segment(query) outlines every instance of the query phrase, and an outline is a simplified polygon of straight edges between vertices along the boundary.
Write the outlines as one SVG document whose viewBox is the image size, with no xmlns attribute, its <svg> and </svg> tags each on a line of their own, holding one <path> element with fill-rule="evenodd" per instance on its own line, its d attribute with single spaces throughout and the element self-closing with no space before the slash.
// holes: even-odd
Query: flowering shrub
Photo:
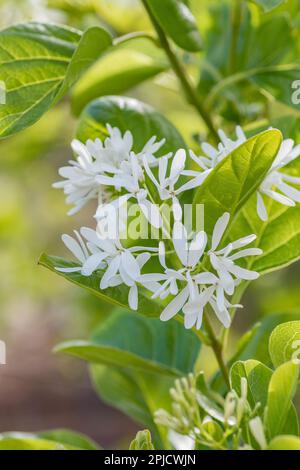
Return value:
<svg viewBox="0 0 300 470">
<path fill-rule="evenodd" d="M 90 226 L 78 228 L 73 235 L 63 234 L 62 240 L 68 251 L 65 258 L 42 254 L 39 263 L 57 274 L 118 307 L 97 329 L 89 340 L 70 341 L 57 346 L 57 351 L 73 355 L 90 363 L 93 385 L 103 400 L 118 408 L 149 429 L 138 433 L 130 449 L 300 449 L 298 418 L 293 402 L 299 378 L 298 352 L 300 337 L 299 316 L 288 322 L 280 314 L 255 326 L 241 338 L 231 358 L 226 351 L 229 330 L 246 288 L 260 276 L 295 262 L 300 258 L 300 190 L 299 149 L 284 125 L 272 118 L 269 110 L 275 100 L 285 106 L 292 127 L 296 127 L 298 117 L 292 110 L 295 105 L 287 90 L 299 68 L 290 50 L 287 58 L 285 45 L 286 31 L 300 35 L 297 28 L 287 24 L 287 14 L 293 15 L 293 5 L 283 7 L 280 1 L 253 1 L 219 2 L 207 11 L 213 22 L 203 44 L 196 20 L 187 2 L 179 0 L 141 0 L 156 33 L 139 33 L 117 38 L 101 27 L 93 27 L 82 33 L 64 26 L 33 23 L 12 26 L 0 32 L 2 78 L 6 80 L 7 103 L 0 111 L 0 136 L 6 137 L 32 124 L 74 85 L 72 96 L 75 113 L 81 111 L 76 138 L 72 141 L 73 158 L 59 170 L 61 180 L 52 185 L 64 192 L 71 217 L 87 209 L 95 211 Z M 151 107 L 135 99 L 100 92 L 103 82 L 92 71 L 138 36 L 165 54 L 168 61 L 149 75 L 171 69 L 177 78 L 181 93 L 201 117 L 205 130 L 188 143 L 170 121 Z M 34 436 L 7 434 L 2 436 L 0 447 L 43 448 L 96 448 L 95 444 L 75 433 L 55 431 Z M 202 346 L 212 349 L 220 369 L 212 376 L 204 377 L 199 355 Z M 190 78 L 190 67 L 200 54 L 204 65 L 196 88 Z M 218 41 L 218 53 L 214 53 L 217 26 L 222 15 L 231 16 L 229 37 L 223 22 Z M 267 37 L 273 29 L 278 37 L 278 45 Z M 114 93 L 118 93 L 121 84 L 112 76 Z M 265 117 L 265 126 L 250 122 Z M 238 123 L 231 139 L 234 122 Z M 249 49 L 253 57 L 245 56 Z"/>
</svg>

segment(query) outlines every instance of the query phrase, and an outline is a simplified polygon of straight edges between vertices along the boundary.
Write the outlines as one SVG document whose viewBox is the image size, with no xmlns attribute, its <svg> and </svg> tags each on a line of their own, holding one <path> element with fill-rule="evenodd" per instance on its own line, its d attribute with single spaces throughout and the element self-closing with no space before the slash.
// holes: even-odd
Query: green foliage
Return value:
<svg viewBox="0 0 300 470">
<path fill-rule="evenodd" d="M 75 114 L 79 114 L 84 107 L 92 100 L 101 96 L 110 95 L 121 94 L 148 79 L 155 76 L 168 68 L 169 64 L 159 50 L 152 43 L 149 39 L 142 39 L 138 38 L 129 40 L 124 43 L 117 44 L 109 53 L 99 59 L 76 84 L 72 92 L 72 108 Z"/>
<path fill-rule="evenodd" d="M 134 138 L 134 151 L 141 151 L 146 141 L 155 135 L 159 139 L 165 138 L 166 142 L 160 151 L 162 155 L 179 148 L 185 148 L 186 144 L 178 131 L 165 117 L 150 106 L 135 99 L 131 98 L 115 96 L 107 96 L 91 102 L 83 112 L 80 118 L 77 133 L 77 138 L 84 142 L 89 138 L 93 139 L 97 137 L 103 138 L 107 136 L 106 124 L 108 123 L 119 128 L 123 132 L 129 129 L 132 133 Z"/>
<path fill-rule="evenodd" d="M 281 434 L 285 427 L 288 415 L 296 389 L 299 375 L 299 366 L 291 362 L 287 362 L 278 367 L 273 374 L 270 381 L 268 391 L 267 410 L 266 419 L 268 432 L 270 437 L 274 437 Z"/>
<path fill-rule="evenodd" d="M 235 223 L 231 232 L 232 237 L 241 236 L 249 231 L 249 227 L 257 234 L 259 246 L 264 252 L 259 258 L 249 260 L 249 268 L 254 269 L 263 274 L 280 269 L 293 263 L 300 258 L 300 216 L 299 207 L 293 208 L 281 205 L 270 199 L 267 205 L 268 206 L 269 218 L 267 222 L 261 222 L 256 215 L 256 200 L 253 198 L 246 206 L 240 214 Z"/>
<path fill-rule="evenodd" d="M 252 1 L 261 7 L 267 12 L 275 8 L 284 2 L 282 1 L 284 0 L 250 0 Z"/>
<path fill-rule="evenodd" d="M 158 22 L 165 31 L 179 47 L 188 51 L 196 52 L 202 49 L 202 42 L 195 19 L 187 5 L 181 0 L 144 0 L 147 5 Z"/>
<path fill-rule="evenodd" d="M 139 431 L 136 435 L 135 439 L 131 442 L 130 446 L 130 450 L 154 450 L 154 447 L 152 443 L 151 436 L 150 432 L 147 430 L 142 430 L 144 431 Z"/>
<path fill-rule="evenodd" d="M 15 433 L 11 432 L 0 434 L 0 450 L 100 450 L 99 446 L 90 439 L 79 433 L 63 429 L 58 429 L 49 431 L 32 434 L 28 433 Z"/>
<path fill-rule="evenodd" d="M 159 319 L 152 319 L 121 311 L 113 314 L 95 331 L 90 341 L 70 341 L 56 347 L 56 351 L 70 354 L 92 363 L 121 367 L 123 363 L 128 367 L 146 372 L 159 374 L 173 377 L 184 375 L 192 371 L 200 350 L 200 342 L 196 334 L 191 331 L 184 330 L 179 322 L 175 321 L 162 324 Z M 135 340 L 128 341 L 128 337 Z"/>
<path fill-rule="evenodd" d="M 278 436 L 273 439 L 270 443 L 268 447 L 268 450 L 273 450 L 271 451 L 278 450 L 300 450 L 300 439 L 292 435 L 285 435 L 281 436 Z"/>
<path fill-rule="evenodd" d="M 98 58 L 101 53 L 111 45 L 111 37 L 104 29 L 97 27 L 90 28 L 83 34 L 76 30 L 62 26 L 37 23 L 28 23 L 9 27 L 0 32 L 0 76 L 6 87 L 6 104 L 0 108 L 0 137 L 4 138 L 25 128 L 37 121 L 74 83 L 93 62 Z"/>
<path fill-rule="evenodd" d="M 153 437 L 153 441 L 156 449 L 162 449 L 167 447 L 167 432 L 159 426 L 155 424 L 153 417 L 155 412 L 158 408 L 169 408 L 169 403 L 168 392 L 174 381 L 168 377 L 162 377 L 161 375 L 145 373 L 126 368 L 124 364 L 117 368 L 109 366 L 95 365 L 91 365 L 91 376 L 94 387 L 100 398 L 108 404 L 118 409 L 140 424 L 149 428 Z"/>
<path fill-rule="evenodd" d="M 253 137 L 248 140 L 229 155 L 218 164 L 195 193 L 194 204 L 204 204 L 205 216 L 205 230 L 211 233 L 218 218 L 225 212 L 229 212 L 233 218 L 257 189 L 269 170 L 281 144 L 281 134 L 276 130 L 270 130 Z"/>
<path fill-rule="evenodd" d="M 99 284 L 102 276 L 100 270 L 89 277 L 83 276 L 79 273 L 63 273 L 56 270 L 56 268 L 71 267 L 75 266 L 77 264 L 57 257 L 49 256 L 43 253 L 39 260 L 39 264 L 47 268 L 71 282 L 83 288 L 94 295 L 107 302 L 128 309 L 128 292 L 129 288 L 123 285 L 116 287 L 108 288 L 103 291 L 99 291 Z M 152 317 L 159 316 L 162 307 L 159 303 L 150 299 L 148 295 L 141 294 L 140 297 L 139 311 L 143 314 Z"/>
<path fill-rule="evenodd" d="M 283 323 L 275 328 L 270 337 L 269 344 L 269 350 L 272 361 L 275 367 L 277 367 L 286 362 L 292 360 L 299 361 L 300 335 L 300 321 L 291 321 Z"/>
</svg>

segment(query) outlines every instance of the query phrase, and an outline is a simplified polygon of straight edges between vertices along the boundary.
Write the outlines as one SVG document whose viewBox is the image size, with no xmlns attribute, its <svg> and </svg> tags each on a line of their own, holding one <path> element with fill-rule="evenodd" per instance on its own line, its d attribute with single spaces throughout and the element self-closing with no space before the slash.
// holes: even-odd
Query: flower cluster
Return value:
<svg viewBox="0 0 300 470">
<path fill-rule="evenodd" d="M 288 206 L 295 206 L 295 202 L 300 202 L 300 191 L 291 185 L 300 185 L 300 178 L 281 171 L 300 155 L 300 145 L 294 146 L 294 141 L 291 139 L 285 139 L 282 143 L 275 159 L 268 173 L 263 181 L 257 191 L 257 213 L 262 221 L 268 220 L 268 214 L 264 199 L 264 195 L 281 204 Z M 201 170 L 188 172 L 196 178 L 203 176 L 203 181 L 207 175 L 228 155 L 244 143 L 247 139 L 241 127 L 237 126 L 236 131 L 237 140 L 234 141 L 227 137 L 223 130 L 219 130 L 219 136 L 221 141 L 216 149 L 211 145 L 207 143 L 202 143 L 202 149 L 205 156 L 197 156 L 191 151 L 191 157 Z"/>
<path fill-rule="evenodd" d="M 158 157 L 156 152 L 161 151 L 164 141 L 158 142 L 153 136 L 139 152 L 135 152 L 132 134 L 128 130 L 123 136 L 120 130 L 107 125 L 108 136 L 103 143 L 100 139 L 88 140 L 85 145 L 76 140 L 71 143 L 77 158 L 58 171 L 64 180 L 53 185 L 64 189 L 68 203 L 73 204 L 70 214 L 77 212 L 91 199 L 98 199 L 98 205 L 95 217 L 98 222 L 96 230 L 84 227 L 72 237 L 64 234 L 62 240 L 78 261 L 77 265 L 67 268 L 56 268 L 64 272 L 79 272 L 84 276 L 90 276 L 97 271 L 101 271 L 100 290 L 125 284 L 128 288 L 128 302 L 131 309 L 138 309 L 138 291 L 146 289 L 153 298 L 163 300 L 165 307 L 161 314 L 161 320 L 166 321 L 183 311 L 185 328 L 201 327 L 204 308 L 212 310 L 223 325 L 228 328 L 230 324 L 229 308 L 241 305 L 231 305 L 230 299 L 241 280 L 254 280 L 259 274 L 238 265 L 239 261 L 246 257 L 260 255 L 262 250 L 248 246 L 257 238 L 253 234 L 227 244 L 223 243 L 230 218 L 226 212 L 217 220 L 211 239 L 203 230 L 189 235 L 182 222 L 182 207 L 180 199 L 183 193 L 201 185 L 214 166 L 246 138 L 238 127 L 238 142 L 233 142 L 220 132 L 222 142 L 216 150 L 208 144 L 202 145 L 207 157 L 197 157 L 190 151 L 190 158 L 198 163 L 201 168 L 200 172 L 188 169 L 186 151 L 182 149 Z M 117 210 L 127 201 L 135 201 L 150 225 L 164 232 L 164 218 L 159 203 L 168 203 L 172 210 L 173 218 L 167 231 L 171 239 L 160 240 L 156 246 L 128 246 L 122 241 L 119 230 L 114 238 L 107 236 L 102 229 L 111 222 L 107 206 L 113 207 Z M 273 174 L 282 163 L 292 159 L 296 153 L 295 149 L 287 155 L 283 146 L 267 178 L 275 178 Z M 146 265 L 150 259 L 155 257 L 154 272 Z M 286 183 L 282 182 L 279 187 L 282 192 Z"/>
<path fill-rule="evenodd" d="M 267 445 L 263 424 L 258 412 L 260 405 L 256 405 L 252 410 L 248 400 L 248 383 L 245 377 L 241 378 L 239 395 L 232 388 L 224 398 L 215 392 L 211 392 L 207 387 L 202 372 L 197 376 L 191 374 L 175 381 L 174 386 L 170 391 L 171 401 L 171 412 L 161 408 L 155 412 L 155 420 L 157 424 L 167 428 L 169 440 L 176 449 L 180 449 L 182 443 L 188 443 L 191 450 L 198 446 L 215 449 L 224 450 L 230 448 L 236 450 L 252 450 L 252 446 L 248 444 L 250 435 L 254 439 L 260 449 L 265 449 Z M 247 430 L 247 441 L 243 434 L 242 429 Z"/>
</svg>

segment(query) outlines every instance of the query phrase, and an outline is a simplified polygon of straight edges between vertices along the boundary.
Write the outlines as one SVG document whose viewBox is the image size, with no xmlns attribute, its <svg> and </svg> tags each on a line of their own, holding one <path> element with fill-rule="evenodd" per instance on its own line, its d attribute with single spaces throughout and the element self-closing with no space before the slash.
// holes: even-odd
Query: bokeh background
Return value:
<svg viewBox="0 0 300 470">
<path fill-rule="evenodd" d="M 7 365 L 0 367 L 0 431 L 32 431 L 63 427 L 86 433 L 106 448 L 125 447 L 138 427 L 123 415 L 100 402 L 90 385 L 87 369 L 83 363 L 52 353 L 53 346 L 62 340 L 87 337 L 94 326 L 109 314 L 111 308 L 37 265 L 38 257 L 42 251 L 55 254 L 65 254 L 60 238 L 60 233 L 69 233 L 78 226 L 90 223 L 92 212 L 84 211 L 75 218 L 67 217 L 63 194 L 50 186 L 58 179 L 57 171 L 71 156 L 70 143 L 77 123 L 71 114 L 67 97 L 32 127 L 0 144 L 1 163 L 0 186 L 0 337 L 7 344 Z M 59 22 L 83 29 L 94 24 L 104 24 L 118 36 L 137 29 L 144 30 L 150 27 L 138 0 L 0 0 L 0 27 L 21 21 L 34 20 Z M 299 263 L 292 267 L 266 277 L 255 283 L 246 296 L 245 307 L 235 322 L 232 338 L 237 337 L 259 318 L 272 312 L 299 312 Z M 155 78 L 126 91 L 126 95 L 136 97 L 157 107 L 177 126 L 192 146 L 191 136 L 204 130 L 202 122 L 178 92 L 175 78 L 169 73 L 163 73 Z M 202 363 L 209 372 L 216 367 L 214 360 L 205 350 L 202 354 Z M 203 29 L 209 21 L 203 14 L 200 19 L 201 4 L 209 2 L 193 1 L 194 8 Z"/>
</svg>

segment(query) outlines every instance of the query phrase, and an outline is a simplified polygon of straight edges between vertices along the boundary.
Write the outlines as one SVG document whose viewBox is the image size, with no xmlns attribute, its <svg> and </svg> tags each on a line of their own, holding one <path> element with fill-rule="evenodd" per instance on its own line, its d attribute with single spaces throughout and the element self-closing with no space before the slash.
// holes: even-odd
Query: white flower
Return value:
<svg viewBox="0 0 300 470">
<path fill-rule="evenodd" d="M 129 292 L 128 301 L 131 308 L 136 310 L 138 305 L 138 294 L 136 282 L 141 273 L 141 269 L 150 258 L 150 251 L 154 252 L 158 249 L 150 247 L 138 246 L 128 248 L 124 248 L 120 239 L 114 239 L 102 238 L 97 231 L 92 229 L 83 227 L 81 231 L 82 236 L 87 240 L 87 245 L 91 253 L 91 257 L 87 258 L 82 268 L 82 275 L 89 276 L 102 266 L 104 260 L 106 264 L 106 269 L 100 281 L 100 290 L 105 289 L 109 287 L 113 287 L 124 284 L 130 288 Z M 144 251 L 135 258 L 134 253 Z M 151 290 L 151 284 L 147 287 Z"/>
<path fill-rule="evenodd" d="M 73 238 L 68 235 L 63 235 L 62 239 L 67 248 L 72 252 L 79 262 L 79 266 L 67 268 L 56 268 L 58 271 L 67 273 L 78 272 L 87 277 L 91 276 L 95 271 L 100 269 L 105 271 L 101 279 L 99 286 L 101 290 L 123 284 L 129 287 L 128 302 L 130 307 L 135 311 L 138 306 L 138 291 L 136 281 L 140 276 L 142 268 L 150 258 L 150 252 L 154 252 L 158 250 L 152 247 L 136 246 L 128 249 L 123 247 L 119 239 L 112 240 L 107 238 L 102 238 L 97 231 L 84 227 L 80 229 L 81 236 L 76 230 L 75 232 L 78 242 Z M 152 291 L 157 290 L 160 284 L 153 282 L 145 283 L 145 287 Z M 133 253 L 144 251 L 135 257 Z"/>
<path fill-rule="evenodd" d="M 79 233 L 75 229 L 74 232 L 77 240 L 67 234 L 62 234 L 62 240 L 65 245 L 71 252 L 79 262 L 80 264 L 77 266 L 66 268 L 55 268 L 57 271 L 67 273 L 79 272 L 82 273 L 82 267 L 90 255 L 85 243 Z"/>
<path fill-rule="evenodd" d="M 294 146 L 294 141 L 291 139 L 285 139 L 282 143 L 278 153 L 266 177 L 257 192 L 257 212 L 261 220 L 265 221 L 268 220 L 268 213 L 263 198 L 263 194 L 284 205 L 289 206 L 295 206 L 295 202 L 300 202 L 300 191 L 292 186 L 290 185 L 300 184 L 300 177 L 291 176 L 281 171 L 280 170 L 297 158 L 300 154 L 300 145 Z"/>
<path fill-rule="evenodd" d="M 120 172 L 111 178 L 107 179 L 107 183 L 119 188 L 125 188 L 126 193 L 113 201 L 109 204 L 116 206 L 114 207 L 119 208 L 125 203 L 132 199 L 135 199 L 144 215 L 151 225 L 157 228 L 162 227 L 162 220 L 158 206 L 149 201 L 149 196 L 148 189 L 144 187 L 144 176 L 143 169 L 139 162 L 138 157 L 133 153 L 131 153 L 128 161 L 122 163 Z M 105 217 L 105 206 L 99 205 L 95 216 L 98 221 Z"/>
<path fill-rule="evenodd" d="M 180 203 L 178 199 L 179 194 L 180 194 L 199 185 L 199 180 L 194 179 L 184 184 L 180 188 L 174 189 L 181 175 L 185 174 L 184 171 L 186 159 L 186 153 L 184 149 L 181 149 L 177 151 L 172 159 L 169 175 L 167 175 L 169 155 L 159 158 L 158 163 L 158 180 L 154 175 L 150 168 L 146 159 L 144 159 L 144 166 L 147 174 L 157 189 L 160 197 L 162 201 L 172 199 L 172 206 L 175 220 L 180 221 L 182 218 L 182 211 Z"/>
<path fill-rule="evenodd" d="M 97 198 L 102 201 L 103 186 L 108 185 L 112 185 L 117 187 L 113 179 L 114 175 L 129 171 L 126 167 L 126 162 L 130 162 L 130 156 L 132 153 L 133 141 L 133 137 L 130 131 L 126 131 L 123 137 L 119 128 L 113 128 L 107 123 L 107 128 L 109 135 L 103 143 L 100 139 L 93 140 L 88 140 L 85 145 L 76 139 L 71 144 L 77 159 L 69 161 L 69 166 L 61 167 L 58 173 L 66 180 L 54 183 L 53 187 L 63 189 L 67 197 L 66 202 L 74 206 L 67 214 L 72 215 L 79 211 L 89 200 Z M 158 164 L 154 154 L 158 151 L 165 141 L 156 142 L 156 137 L 152 137 L 145 145 L 141 152 L 135 155 L 140 163 L 145 159 L 151 167 Z"/>
<path fill-rule="evenodd" d="M 213 295 L 217 278 L 213 273 L 205 272 L 193 275 L 192 272 L 200 261 L 203 255 L 207 241 L 206 233 L 202 231 L 196 234 L 189 243 L 186 231 L 182 223 L 177 221 L 174 225 L 173 230 L 173 243 L 175 251 L 182 265 L 181 269 L 176 270 L 168 267 L 165 260 L 165 247 L 163 242 L 160 242 L 159 249 L 159 260 L 164 272 L 141 275 L 137 281 L 146 287 L 145 283 L 154 282 L 163 282 L 160 286 L 154 293 L 152 298 L 159 298 L 163 299 L 170 295 L 174 296 L 173 300 L 169 303 L 163 311 L 160 317 L 162 321 L 167 321 L 172 318 L 182 309 L 185 316 L 185 324 L 186 328 L 190 328 L 196 324 L 197 328 L 201 328 L 203 308 L 209 302 Z M 212 284 L 214 287 L 205 288 L 207 284 Z M 180 284 L 184 284 L 183 288 Z M 202 286 L 200 293 L 200 286 Z"/>
<path fill-rule="evenodd" d="M 261 249 L 255 248 L 250 248 L 237 251 L 241 248 L 251 243 L 256 239 L 255 233 L 232 242 L 223 248 L 218 250 L 218 247 L 222 239 L 228 225 L 230 218 L 230 213 L 224 213 L 217 221 L 213 231 L 211 249 L 209 252 L 210 260 L 213 267 L 217 272 L 219 279 L 219 287 L 217 290 L 217 303 L 220 308 L 224 303 L 224 291 L 229 295 L 233 295 L 236 283 L 242 280 L 253 280 L 259 278 L 259 273 L 241 267 L 235 264 L 235 260 L 245 257 L 263 254 Z"/>
<path fill-rule="evenodd" d="M 297 158 L 300 154 L 300 145 L 294 146 L 294 141 L 291 139 L 285 139 L 282 143 L 278 153 L 267 175 L 257 191 L 257 213 L 262 221 L 268 220 L 268 215 L 266 206 L 263 197 L 265 195 L 282 204 L 288 206 L 295 206 L 295 202 L 300 202 L 300 191 L 293 186 L 300 184 L 300 177 L 296 177 L 285 173 L 280 170 L 286 166 Z M 203 184 L 202 183 L 209 174 L 223 159 L 247 140 L 246 136 L 241 128 L 237 125 L 236 130 L 237 140 L 230 140 L 223 131 L 219 129 L 218 133 L 221 141 L 218 145 L 217 149 L 207 143 L 203 143 L 201 147 L 206 156 L 197 156 L 190 150 L 190 156 L 200 168 L 201 172 L 190 170 L 185 171 L 182 173 L 188 176 L 198 177 L 199 185 Z"/>
<path fill-rule="evenodd" d="M 237 125 L 236 129 L 236 133 L 237 139 L 233 140 L 227 137 L 223 130 L 219 130 L 218 133 L 221 141 L 216 148 L 208 143 L 203 143 L 201 147 L 205 155 L 197 157 L 192 151 L 190 155 L 193 160 L 198 164 L 203 171 L 207 171 L 211 170 L 217 166 L 223 159 L 246 141 L 247 139 L 241 127 Z"/>
</svg>

